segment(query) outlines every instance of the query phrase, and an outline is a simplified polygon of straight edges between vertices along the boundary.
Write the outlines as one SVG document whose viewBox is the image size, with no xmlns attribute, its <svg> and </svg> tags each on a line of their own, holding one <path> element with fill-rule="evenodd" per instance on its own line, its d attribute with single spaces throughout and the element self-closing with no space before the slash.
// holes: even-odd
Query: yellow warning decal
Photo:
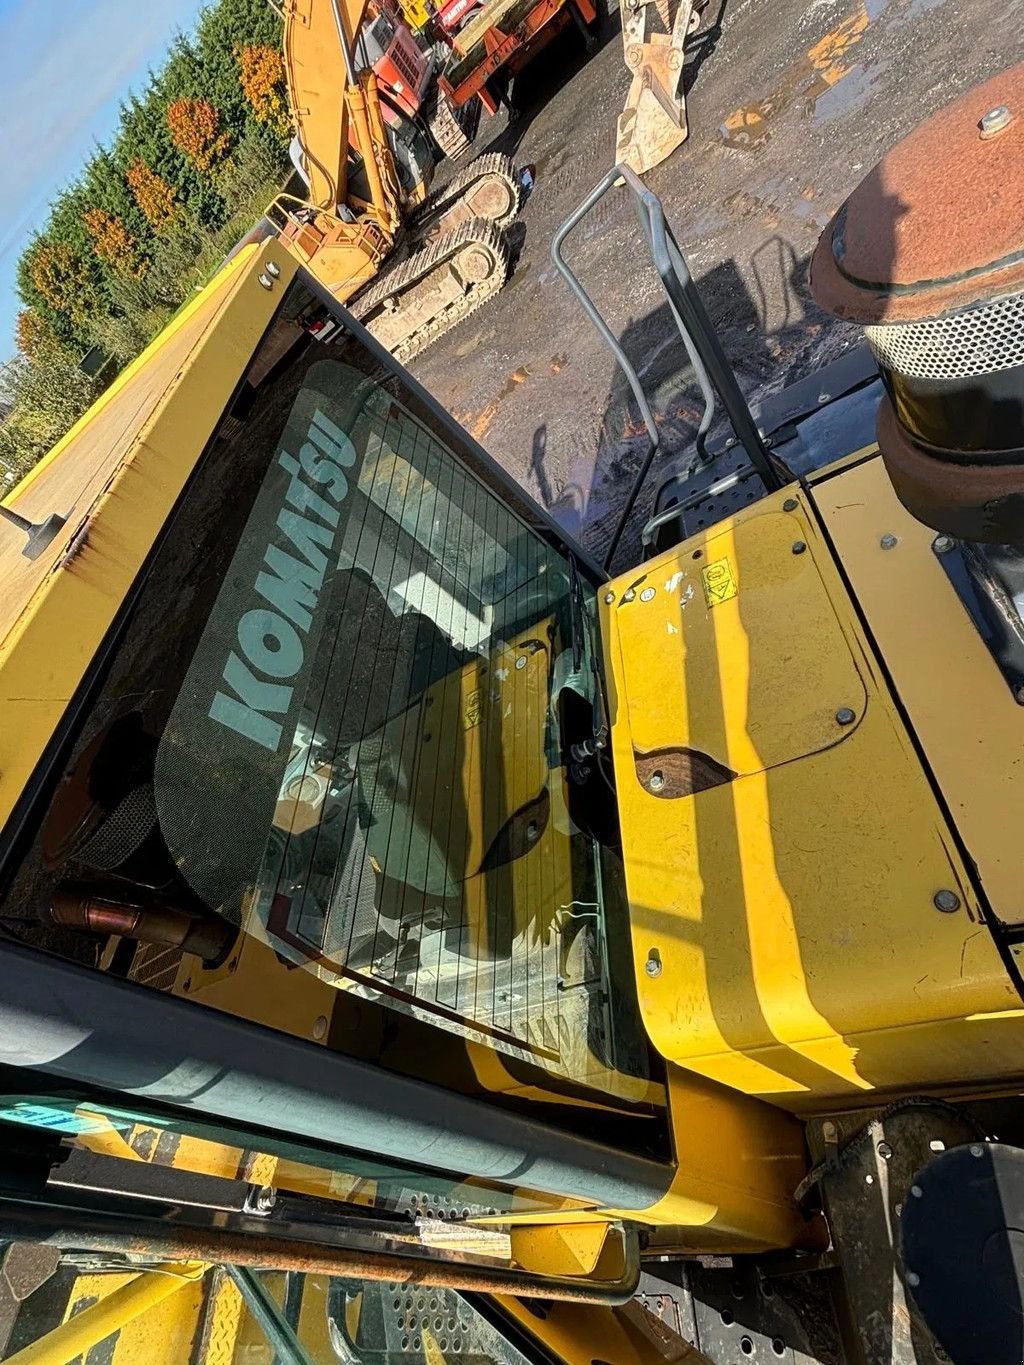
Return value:
<svg viewBox="0 0 1024 1365">
<path fill-rule="evenodd" d="M 469 692 L 464 699 L 463 723 L 466 730 L 473 728 L 479 724 L 482 718 L 482 689 L 477 688 Z"/>
<path fill-rule="evenodd" d="M 720 604 L 736 596 L 738 589 L 731 562 L 728 558 L 724 557 L 708 564 L 701 570 L 705 597 L 709 608 Z"/>
</svg>

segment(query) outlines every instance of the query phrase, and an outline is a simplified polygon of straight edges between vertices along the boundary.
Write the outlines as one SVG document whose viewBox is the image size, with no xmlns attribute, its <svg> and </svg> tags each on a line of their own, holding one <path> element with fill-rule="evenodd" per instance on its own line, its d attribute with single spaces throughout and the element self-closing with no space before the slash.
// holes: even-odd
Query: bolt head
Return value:
<svg viewBox="0 0 1024 1365">
<path fill-rule="evenodd" d="M 941 534 L 935 538 L 932 544 L 933 551 L 938 554 L 942 554 L 946 553 L 952 549 L 954 542 L 952 537 L 944 534 Z"/>
<path fill-rule="evenodd" d="M 914 1289 L 920 1284 L 920 1278 L 914 1271 L 908 1271 L 906 1277 L 907 1284 Z"/>
<path fill-rule="evenodd" d="M 258 277 L 258 282 L 265 290 L 273 290 L 273 282 L 269 276 L 262 271 Z"/>
<path fill-rule="evenodd" d="M 644 588 L 640 594 L 640 600 L 643 602 L 647 602 L 653 599 L 656 591 L 654 587 L 649 586 Z"/>
<path fill-rule="evenodd" d="M 831 401 L 832 395 L 827 392 L 823 392 L 818 395 L 818 401 L 820 405 Z"/>
<path fill-rule="evenodd" d="M 884 533 L 880 539 L 880 547 L 884 550 L 888 550 L 894 548 L 898 543 L 898 539 L 893 533 Z"/>
<path fill-rule="evenodd" d="M 842 707 L 836 710 L 835 717 L 836 723 L 842 726 L 846 726 L 852 724 L 856 718 L 856 714 L 854 710 L 848 707 Z"/>
<path fill-rule="evenodd" d="M 1000 105 L 986 112 L 981 119 L 978 126 L 983 137 L 991 137 L 1003 131 L 1013 121 L 1014 115 L 1008 106 Z"/>
<path fill-rule="evenodd" d="M 984 1149 L 982 1145 L 978 1144 L 972 1144 L 969 1149 L 971 1157 L 980 1158 L 984 1155 Z"/>
<path fill-rule="evenodd" d="M 613 591 L 608 591 L 604 596 L 604 600 L 605 604 L 609 605 L 613 603 L 615 599 L 615 595 Z"/>
<path fill-rule="evenodd" d="M 878 1156 L 882 1159 L 886 1161 L 890 1160 L 893 1155 L 893 1148 L 888 1142 L 883 1140 L 878 1143 L 876 1149 Z"/>
<path fill-rule="evenodd" d="M 326 1037 L 328 1028 L 328 1021 L 326 1016 L 322 1015 L 315 1020 L 313 1027 L 313 1036 L 315 1040 L 321 1041 Z"/>
<path fill-rule="evenodd" d="M 664 775 L 660 770 L 656 770 L 650 774 L 648 781 L 648 788 L 652 791 L 660 791 L 664 788 L 665 782 Z"/>
<path fill-rule="evenodd" d="M 806 551 L 807 547 L 805 542 L 801 540 L 796 540 L 791 547 L 793 555 L 801 555 Z"/>
<path fill-rule="evenodd" d="M 517 670 L 522 670 L 527 666 L 528 660 L 525 655 L 522 655 L 517 658 L 515 666 Z"/>
<path fill-rule="evenodd" d="M 795 511 L 799 505 L 795 498 L 787 498 L 783 504 L 783 510 L 789 512 Z"/>
<path fill-rule="evenodd" d="M 280 277 L 280 268 L 273 260 L 267 260 L 264 264 L 265 271 L 274 281 Z"/>
<path fill-rule="evenodd" d="M 662 970 L 662 964 L 660 958 L 653 955 L 653 953 L 647 957 L 645 964 L 645 971 L 648 976 L 653 978 L 659 976 Z"/>
<path fill-rule="evenodd" d="M 636 593 L 634 589 L 630 588 L 623 594 L 623 600 L 627 602 L 631 602 L 636 598 Z"/>
<path fill-rule="evenodd" d="M 915 1184 L 911 1186 L 910 1193 L 913 1197 L 919 1199 L 923 1197 L 923 1190 L 919 1185 Z"/>
<path fill-rule="evenodd" d="M 960 908 L 961 902 L 960 897 L 950 889 L 941 889 L 933 896 L 933 903 L 938 910 L 944 913 L 954 913 Z"/>
</svg>

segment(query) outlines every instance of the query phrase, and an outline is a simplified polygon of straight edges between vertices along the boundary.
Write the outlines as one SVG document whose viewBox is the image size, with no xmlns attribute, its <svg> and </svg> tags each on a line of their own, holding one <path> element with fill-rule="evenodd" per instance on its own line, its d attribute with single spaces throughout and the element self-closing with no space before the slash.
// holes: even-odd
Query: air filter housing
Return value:
<svg viewBox="0 0 1024 1365">
<path fill-rule="evenodd" d="M 929 118 L 877 164 L 826 227 L 811 263 L 811 287 L 817 302 L 834 314 L 863 324 L 888 392 L 879 409 L 878 440 L 895 489 L 908 510 L 931 527 L 964 539 L 994 542 L 1024 542 L 1024 67 L 1023 63 L 1000 74 Z"/>
</svg>

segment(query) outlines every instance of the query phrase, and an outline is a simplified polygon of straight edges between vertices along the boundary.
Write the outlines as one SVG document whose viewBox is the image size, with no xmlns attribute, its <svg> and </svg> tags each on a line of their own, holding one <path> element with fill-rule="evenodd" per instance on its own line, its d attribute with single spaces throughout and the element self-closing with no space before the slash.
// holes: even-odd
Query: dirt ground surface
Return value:
<svg viewBox="0 0 1024 1365">
<path fill-rule="evenodd" d="M 816 309 L 807 289 L 807 263 L 824 224 L 881 155 L 926 116 L 970 87 L 1024 57 L 1024 32 L 1015 0 L 710 0 L 699 32 L 688 43 L 685 73 L 690 139 L 646 179 L 660 198 L 749 401 L 753 402 L 834 358 L 858 333 Z M 511 88 L 516 119 L 483 117 L 474 151 L 503 150 L 534 170 L 536 183 L 516 226 L 519 258 L 503 293 L 412 362 L 413 371 L 499 461 L 595 553 L 602 552 L 630 477 L 646 449 L 638 410 L 611 356 L 550 262 L 554 231 L 614 162 L 616 120 L 629 86 L 613 4 L 602 21 L 597 50 L 588 58 L 577 30 L 569 29 L 537 57 Z M 617 190 L 580 224 L 567 244 L 566 254 L 642 376 L 657 411 L 665 450 L 686 450 L 700 409 L 699 396 L 625 192 Z M 658 479 L 653 470 L 615 559 L 619 568 L 635 561 Z"/>
</svg>

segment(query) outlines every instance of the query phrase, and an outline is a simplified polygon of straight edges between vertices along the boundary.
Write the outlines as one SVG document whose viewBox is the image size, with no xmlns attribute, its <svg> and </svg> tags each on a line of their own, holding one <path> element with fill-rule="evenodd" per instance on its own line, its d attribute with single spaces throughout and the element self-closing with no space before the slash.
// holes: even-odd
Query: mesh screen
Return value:
<svg viewBox="0 0 1024 1365">
<path fill-rule="evenodd" d="M 1018 294 L 964 312 L 912 323 L 866 326 L 865 335 L 879 364 L 885 368 L 912 377 L 926 379 L 957 379 L 1011 369 L 1024 364 L 1024 295 Z"/>
</svg>

